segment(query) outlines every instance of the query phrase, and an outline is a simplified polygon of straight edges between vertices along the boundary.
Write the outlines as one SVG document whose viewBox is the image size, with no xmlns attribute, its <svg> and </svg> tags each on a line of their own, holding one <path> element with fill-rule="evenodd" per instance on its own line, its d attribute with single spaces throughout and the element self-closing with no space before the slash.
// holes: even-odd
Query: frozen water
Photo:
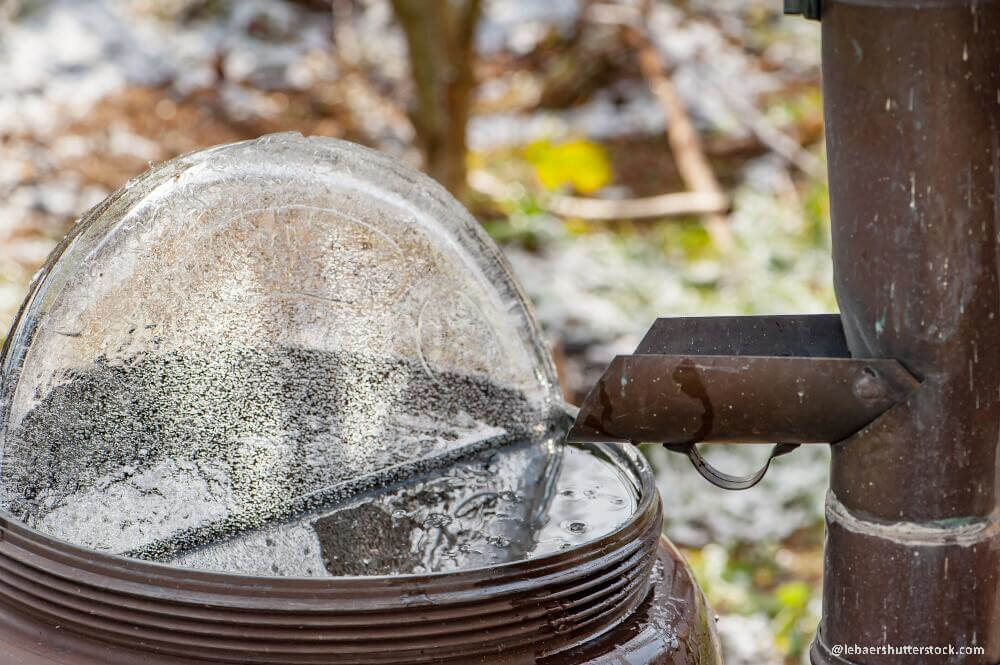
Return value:
<svg viewBox="0 0 1000 665">
<path fill-rule="evenodd" d="M 553 367 L 505 261 L 477 223 L 438 184 L 384 156 L 344 142 L 286 134 L 201 151 L 164 164 L 133 181 L 94 210 L 61 245 L 32 288 L 3 358 L 0 507 L 42 531 L 95 549 L 160 559 L 320 509 L 370 488 L 511 441 L 537 441 L 559 417 L 560 402 Z"/>
<path fill-rule="evenodd" d="M 215 539 L 348 494 L 378 478 L 390 478 L 408 463 L 427 464 L 454 451 L 499 444 L 505 438 L 530 436 L 540 417 L 517 391 L 500 388 L 482 379 L 442 373 L 430 375 L 420 366 L 369 356 L 287 349 L 281 352 L 225 351 L 195 355 L 173 353 L 141 356 L 120 364 L 101 363 L 79 372 L 49 393 L 8 438 L 2 469 L 3 507 L 34 528 L 87 547 L 119 553 L 140 552 L 152 557 L 208 539 Z"/>
<path fill-rule="evenodd" d="M 298 576 L 422 573 L 514 561 L 571 547 L 611 533 L 633 515 L 638 499 L 636 480 L 601 454 L 601 447 L 574 447 L 561 444 L 566 419 L 552 419 L 546 431 L 524 396 L 480 379 L 450 374 L 428 375 L 422 367 L 369 356 L 345 356 L 296 348 L 268 354 L 257 352 L 185 356 L 175 353 L 143 356 L 115 366 L 104 362 L 76 373 L 32 410 L 8 441 L 1 506 L 33 528 L 88 548 L 189 567 L 248 574 Z M 359 403 L 353 385 L 366 382 L 377 398 Z"/>
<path fill-rule="evenodd" d="M 531 442 L 520 442 L 497 449 L 486 449 L 452 465 L 374 490 L 332 507 L 324 507 L 234 539 L 214 543 L 167 559 L 172 565 L 262 575 L 375 575 L 437 572 L 516 561 L 572 547 L 613 532 L 634 514 L 637 498 L 636 484 L 597 450 L 566 446 L 553 437 Z"/>
</svg>

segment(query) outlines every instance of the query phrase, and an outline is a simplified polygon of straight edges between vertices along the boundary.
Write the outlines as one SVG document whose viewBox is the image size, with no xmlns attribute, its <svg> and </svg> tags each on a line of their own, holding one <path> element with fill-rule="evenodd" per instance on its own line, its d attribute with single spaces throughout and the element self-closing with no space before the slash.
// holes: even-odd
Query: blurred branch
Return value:
<svg viewBox="0 0 1000 665">
<path fill-rule="evenodd" d="M 736 111 L 736 116 L 762 144 L 811 177 L 825 181 L 827 176 L 826 168 L 822 161 L 803 147 L 800 142 L 772 124 L 756 106 L 747 100 L 733 93 L 715 77 L 711 76 L 707 80 L 725 99 L 728 105 Z M 634 7 L 597 3 L 589 6 L 587 17 L 592 23 L 620 25 L 630 32 L 632 41 L 640 51 L 640 59 L 647 53 L 643 71 L 647 79 L 661 77 L 666 79 L 667 87 L 672 89 L 672 84 L 663 72 L 664 66 L 655 47 L 642 30 L 643 16 L 647 15 L 648 5 L 641 10 Z M 683 113 L 683 107 L 672 90 L 666 90 L 665 94 L 675 99 L 664 103 L 664 87 L 660 84 L 661 92 L 654 91 L 664 105 Z M 715 26 L 727 39 L 745 46 L 742 42 Z"/>
<path fill-rule="evenodd" d="M 645 198 L 615 200 L 609 199 L 595 199 L 564 196 L 555 196 L 548 201 L 546 208 L 554 214 L 565 217 L 593 220 L 635 219 L 690 216 L 695 215 L 718 215 L 726 212 L 729 206 L 729 201 L 725 195 L 708 192 L 689 191 L 664 194 Z"/>
<path fill-rule="evenodd" d="M 677 217 L 723 213 L 728 209 L 729 202 L 725 196 L 702 192 L 677 192 L 648 197 L 629 199 L 602 199 L 584 198 L 561 195 L 552 195 L 543 202 L 545 209 L 553 214 L 563 217 L 599 221 Z M 468 183 L 471 188 L 494 199 L 503 200 L 509 196 L 508 184 L 486 171 L 479 169 L 469 172 Z"/>
<path fill-rule="evenodd" d="M 720 93 L 735 111 L 738 119 L 756 136 L 758 140 L 808 176 L 825 182 L 827 178 L 826 166 L 820 159 L 806 149 L 795 139 L 774 126 L 753 104 L 739 96 L 732 93 L 713 76 L 707 79 Z"/>
<path fill-rule="evenodd" d="M 700 137 L 695 129 L 670 77 L 666 72 L 660 54 L 641 28 L 629 25 L 622 27 L 627 38 L 637 50 L 640 68 L 652 91 L 660 103 L 667 117 L 667 134 L 674 160 L 682 179 L 692 192 L 714 197 L 726 198 L 704 152 Z M 706 226 L 716 244 L 724 251 L 732 246 L 732 234 L 724 215 L 717 212 L 706 216 Z"/>
<path fill-rule="evenodd" d="M 582 0 L 580 11 L 564 52 L 538 67 L 543 79 L 543 87 L 537 106 L 544 108 L 567 108 L 585 101 L 594 93 L 608 86 L 625 75 L 631 74 L 632 62 L 628 47 L 622 44 L 616 26 L 595 26 L 590 18 L 591 9 L 595 4 L 594 0 Z"/>
<path fill-rule="evenodd" d="M 0 0 L 0 25 L 7 27 L 6 26 L 19 16 L 23 9 L 23 4 L 22 0 Z"/>
<path fill-rule="evenodd" d="M 476 27 L 482 12 L 482 0 L 391 0 L 395 15 L 403 29 L 408 44 L 411 73 L 415 90 L 415 102 L 410 115 L 424 159 L 426 172 L 443 184 L 456 196 L 463 199 L 465 186 L 466 130 L 475 83 L 474 60 L 474 40 Z"/>
</svg>

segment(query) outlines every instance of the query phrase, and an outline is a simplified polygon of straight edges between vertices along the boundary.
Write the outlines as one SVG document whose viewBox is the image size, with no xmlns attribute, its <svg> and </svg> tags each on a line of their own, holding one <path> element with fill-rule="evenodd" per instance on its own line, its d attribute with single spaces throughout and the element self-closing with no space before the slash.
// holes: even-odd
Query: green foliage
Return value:
<svg viewBox="0 0 1000 665">
<path fill-rule="evenodd" d="M 543 187 L 548 190 L 554 190 L 567 186 L 583 194 L 593 193 L 608 184 L 612 178 L 612 169 L 610 160 L 604 148 L 598 144 L 581 138 L 559 143 L 554 143 L 547 139 L 532 143 L 524 148 L 524 158 L 534 167 L 536 176 Z"/>
<path fill-rule="evenodd" d="M 539 216 L 521 214 L 485 221 L 483 224 L 488 234 L 501 244 L 519 246 L 529 251 L 536 251 L 542 247 L 550 233 L 546 226 L 539 223 Z"/>
<path fill-rule="evenodd" d="M 685 555 L 696 577 L 709 598 L 715 611 L 721 614 L 764 615 L 769 619 L 777 647 L 788 663 L 800 662 L 808 649 L 818 618 L 816 612 L 820 593 L 805 581 L 793 578 L 797 573 L 778 562 L 783 558 L 789 558 L 786 546 L 774 543 L 734 545 L 729 548 L 712 543 L 700 549 L 685 550 Z M 815 544 L 796 556 L 822 557 L 821 545 Z"/>
<path fill-rule="evenodd" d="M 825 247 L 829 246 L 829 237 L 830 211 L 828 186 L 821 181 L 814 180 L 807 182 L 803 196 L 803 210 L 805 214 L 808 238 L 813 244 Z"/>
<path fill-rule="evenodd" d="M 823 111 L 821 89 L 817 86 L 805 88 L 793 95 L 784 95 L 767 109 L 766 115 L 780 127 L 794 127 L 813 122 L 821 122 Z"/>
<path fill-rule="evenodd" d="M 665 254 L 680 261 L 693 261 L 701 259 L 717 257 L 718 252 L 708 231 L 698 218 L 686 218 L 658 224 L 653 230 L 653 234 L 659 246 Z"/>
<path fill-rule="evenodd" d="M 810 612 L 810 604 L 813 594 L 813 588 L 801 581 L 786 582 L 774 590 L 774 604 L 772 616 L 772 625 L 774 630 L 776 643 L 785 654 L 796 656 L 802 653 L 808 648 L 809 638 L 815 624 L 815 619 Z"/>
</svg>

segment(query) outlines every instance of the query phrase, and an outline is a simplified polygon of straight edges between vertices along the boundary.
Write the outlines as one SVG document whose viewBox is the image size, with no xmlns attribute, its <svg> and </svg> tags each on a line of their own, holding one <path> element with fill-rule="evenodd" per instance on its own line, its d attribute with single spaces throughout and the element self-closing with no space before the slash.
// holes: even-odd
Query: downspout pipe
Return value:
<svg viewBox="0 0 1000 665">
<path fill-rule="evenodd" d="M 822 7 L 823 79 L 833 238 L 834 281 L 847 344 L 853 358 L 893 358 L 922 382 L 906 400 L 855 436 L 832 447 L 831 487 L 828 495 L 823 618 L 810 656 L 816 665 L 855 663 L 873 665 L 959 663 L 970 665 L 1000 662 L 1000 464 L 1000 276 L 1000 0 L 824 0 Z"/>
</svg>

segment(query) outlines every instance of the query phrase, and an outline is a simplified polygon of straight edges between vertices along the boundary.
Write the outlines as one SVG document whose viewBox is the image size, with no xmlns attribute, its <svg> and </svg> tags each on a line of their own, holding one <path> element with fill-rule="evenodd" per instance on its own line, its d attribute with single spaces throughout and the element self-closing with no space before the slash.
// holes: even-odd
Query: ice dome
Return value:
<svg viewBox="0 0 1000 665">
<path fill-rule="evenodd" d="M 501 254 L 472 217 L 436 183 L 387 157 L 341 140 L 284 134 L 198 151 L 159 165 L 131 182 L 83 217 L 36 278 L 2 352 L 0 509 L 42 532 L 94 549 L 157 559 L 280 519 L 389 480 L 409 469 L 434 467 L 512 440 L 542 440 L 561 404 L 552 365 L 528 308 Z"/>
</svg>

